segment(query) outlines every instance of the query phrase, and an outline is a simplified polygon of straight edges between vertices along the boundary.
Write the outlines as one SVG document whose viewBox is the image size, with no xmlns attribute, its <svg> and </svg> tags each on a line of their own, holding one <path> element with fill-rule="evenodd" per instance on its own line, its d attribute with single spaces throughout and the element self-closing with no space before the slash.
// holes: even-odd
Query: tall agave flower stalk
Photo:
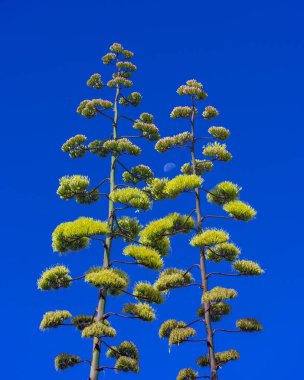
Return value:
<svg viewBox="0 0 304 380">
<path fill-rule="evenodd" d="M 189 323 L 172 319 L 165 321 L 161 326 L 159 332 L 160 337 L 169 338 L 169 345 L 178 345 L 184 342 L 203 342 L 205 349 L 205 354 L 197 359 L 197 366 L 210 367 L 210 374 L 200 375 L 195 369 L 189 368 L 182 369 L 177 376 L 177 380 L 191 380 L 202 378 L 218 379 L 218 368 L 228 362 L 239 358 L 239 354 L 234 348 L 223 352 L 217 352 L 215 346 L 215 338 L 219 332 L 253 332 L 263 330 L 261 325 L 255 318 L 241 318 L 236 321 L 236 328 L 229 329 L 215 328 L 214 324 L 222 319 L 222 317 L 229 314 L 231 307 L 227 301 L 237 297 L 237 291 L 231 288 L 224 288 L 219 285 L 209 289 L 209 279 L 224 276 L 255 276 L 262 275 L 263 271 L 258 264 L 252 261 L 239 259 L 240 249 L 231 242 L 228 232 L 221 229 L 206 227 L 204 223 L 215 218 L 220 219 L 233 219 L 246 222 L 252 220 L 257 212 L 249 205 L 238 199 L 241 187 L 229 181 L 225 181 L 218 184 L 212 189 L 208 190 L 204 184 L 204 175 L 213 169 L 214 164 L 218 162 L 227 162 L 231 160 L 232 156 L 223 142 L 230 136 L 230 130 L 220 126 L 209 126 L 207 136 L 202 136 L 197 133 L 196 126 L 202 121 L 209 122 L 219 115 L 218 109 L 207 105 L 201 115 L 198 109 L 199 103 L 207 98 L 207 94 L 203 89 L 203 85 L 195 80 L 188 80 L 185 85 L 180 86 L 177 91 L 178 94 L 189 98 L 189 105 L 174 108 L 171 113 L 171 118 L 188 120 L 189 130 L 174 136 L 166 137 L 158 140 L 155 147 L 157 151 L 162 153 L 174 148 L 185 148 L 189 150 L 189 162 L 184 164 L 181 169 L 182 174 L 170 180 L 166 179 L 158 180 L 163 182 L 163 197 L 173 199 L 184 192 L 193 192 L 196 207 L 191 214 L 196 214 L 196 223 L 194 229 L 194 235 L 190 241 L 190 245 L 198 249 L 197 261 L 187 270 L 169 268 L 161 272 L 155 286 L 159 291 L 166 292 L 172 289 L 192 285 L 198 287 L 202 291 L 201 305 L 197 312 L 197 318 Z M 208 201 L 222 208 L 226 214 L 205 215 L 202 203 L 205 193 Z M 217 263 L 226 266 L 230 263 L 232 271 L 225 272 L 219 271 L 209 272 L 209 262 Z M 205 325 L 205 333 L 203 337 L 195 337 L 197 332 L 194 328 L 200 323 Z M 199 268 L 200 276 L 200 281 L 195 282 L 190 271 Z M 204 141 L 208 142 L 202 148 Z"/>
<path fill-rule="evenodd" d="M 81 217 L 76 220 L 62 223 L 54 231 L 52 237 L 52 249 L 62 255 L 87 248 L 91 244 L 100 244 L 103 250 L 102 259 L 96 257 L 96 266 L 73 278 L 65 265 L 57 265 L 44 271 L 38 281 L 38 288 L 42 290 L 56 290 L 70 287 L 75 280 L 83 280 L 97 289 L 97 303 L 88 314 L 80 314 L 73 317 L 68 310 L 59 310 L 46 312 L 39 327 L 43 330 L 68 325 L 73 326 L 80 331 L 82 336 L 92 340 L 92 356 L 84 359 L 69 353 L 60 353 L 55 360 L 55 367 L 60 371 L 84 362 L 90 365 L 90 380 L 98 379 L 100 372 L 109 369 L 126 372 L 139 372 L 139 354 L 134 342 L 124 341 L 113 347 L 107 340 L 116 336 L 116 331 L 112 325 L 112 317 L 133 318 L 148 321 L 154 320 L 156 314 L 150 304 L 159 304 L 164 301 L 161 292 L 147 282 L 137 282 L 132 291 L 128 291 L 129 275 L 116 266 L 122 264 L 137 264 L 146 268 L 159 271 L 163 266 L 162 256 L 168 248 L 168 240 L 140 243 L 138 237 L 143 229 L 137 218 L 120 215 L 123 210 L 137 211 L 150 209 L 152 194 L 140 188 L 139 184 L 153 179 L 153 172 L 148 166 L 140 165 L 129 168 L 122 162 L 122 156 L 127 155 L 135 157 L 140 155 L 141 149 L 130 140 L 134 138 L 144 138 L 150 141 L 159 140 L 158 128 L 154 124 L 152 114 L 142 113 L 136 121 L 123 113 L 120 108 L 138 107 L 142 98 L 139 92 L 125 93 L 132 85 L 130 78 L 136 67 L 132 62 L 133 53 L 124 49 L 121 44 L 115 43 L 110 47 L 110 52 L 102 58 L 103 63 L 115 68 L 112 78 L 105 85 L 114 91 L 114 100 L 94 99 L 82 101 L 76 110 L 79 114 L 89 119 L 102 116 L 113 127 L 108 132 L 108 137 L 88 143 L 87 137 L 81 134 L 72 137 L 63 144 L 62 150 L 74 159 L 84 157 L 87 153 L 91 153 L 102 159 L 110 160 L 109 175 L 97 184 L 90 187 L 90 178 L 82 175 L 72 175 L 61 177 L 57 193 L 63 201 L 75 199 L 79 204 L 92 204 L 104 197 L 108 202 L 108 215 L 106 220 L 96 220 L 86 217 Z M 126 303 L 120 312 L 113 311 L 108 304 L 109 296 L 126 295 L 134 298 L 136 302 Z M 87 82 L 88 86 L 100 91 L 105 87 L 100 74 L 93 74 Z M 119 258 L 117 249 L 114 256 L 112 247 L 114 240 L 121 238 L 127 243 L 122 253 L 128 260 Z M 136 133 L 131 136 L 120 135 L 123 125 L 130 122 Z M 108 357 L 116 360 L 115 364 L 108 364 L 101 360 L 102 348 L 106 348 Z M 123 172 L 123 185 L 116 182 L 119 166 Z"/>
</svg>

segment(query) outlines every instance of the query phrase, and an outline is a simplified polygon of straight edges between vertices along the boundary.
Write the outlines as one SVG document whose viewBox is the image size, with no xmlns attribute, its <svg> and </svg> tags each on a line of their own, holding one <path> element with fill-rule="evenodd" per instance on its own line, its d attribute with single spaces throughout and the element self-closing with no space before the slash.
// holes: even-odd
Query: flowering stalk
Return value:
<svg viewBox="0 0 304 380">
<path fill-rule="evenodd" d="M 110 48 L 110 52 L 102 58 L 104 64 L 113 66 L 117 68 L 106 86 L 115 90 L 114 102 L 102 99 L 83 100 L 77 108 L 77 112 L 88 119 L 94 118 L 98 115 L 112 121 L 112 132 L 109 139 L 95 140 L 87 144 L 87 138 L 83 135 L 77 135 L 67 140 L 61 149 L 74 159 L 83 157 L 89 152 L 100 158 L 110 158 L 110 168 L 109 177 L 102 180 L 96 186 L 89 188 L 90 180 L 87 176 L 75 175 L 62 177 L 57 192 L 61 199 L 68 200 L 74 199 L 81 204 L 92 204 L 104 197 L 108 200 L 108 216 L 106 222 L 86 217 L 81 217 L 73 221 L 62 223 L 54 230 L 52 237 L 53 250 L 61 254 L 81 250 L 88 247 L 92 240 L 104 246 L 102 266 L 91 267 L 82 275 L 72 278 L 69 269 L 61 264 L 45 270 L 38 281 L 38 288 L 42 290 L 56 290 L 70 287 L 74 281 L 82 280 L 98 289 L 98 303 L 93 315 L 80 314 L 73 317 L 69 311 L 65 310 L 50 311 L 44 314 L 40 326 L 42 330 L 64 326 L 73 326 L 81 332 L 82 337 L 93 339 L 92 360 L 82 359 L 76 355 L 61 353 L 55 358 L 55 367 L 59 370 L 64 370 L 82 363 L 90 363 L 90 380 L 98 380 L 100 371 L 112 370 L 139 373 L 139 356 L 137 348 L 133 342 L 123 341 L 118 346 L 112 346 L 105 341 L 109 338 L 115 338 L 117 332 L 110 324 L 113 318 L 136 319 L 149 322 L 155 320 L 155 313 L 151 304 L 159 304 L 163 302 L 162 294 L 148 282 L 137 282 L 132 292 L 128 291 L 129 275 L 114 265 L 119 264 L 132 264 L 158 271 L 163 267 L 162 252 L 150 244 L 141 242 L 139 236 L 143 228 L 137 218 L 119 215 L 121 210 L 145 211 L 150 209 L 152 197 L 145 190 L 140 188 L 140 183 L 146 184 L 155 176 L 148 166 L 140 165 L 128 169 L 119 159 L 124 155 L 138 156 L 141 152 L 140 147 L 134 144 L 129 138 L 145 138 L 152 142 L 159 139 L 158 129 L 154 124 L 152 114 L 143 113 L 135 120 L 120 114 L 118 107 L 137 107 L 141 101 L 141 94 L 135 91 L 126 96 L 123 91 L 133 86 L 130 78 L 136 67 L 131 61 L 133 53 L 124 49 L 122 45 L 115 43 Z M 106 309 L 109 296 L 119 296 L 126 295 L 135 299 L 136 303 L 128 303 L 123 306 L 122 313 Z M 132 121 L 132 126 L 139 134 L 132 136 L 118 136 L 118 124 L 121 119 Z M 128 256 L 131 261 L 121 260 L 114 256 L 111 248 L 115 239 L 121 239 L 128 244 L 123 251 L 123 255 Z M 97 91 L 104 87 L 100 74 L 93 74 L 86 83 Z M 117 360 L 114 366 L 101 363 L 101 351 L 103 345 L 107 348 L 106 357 Z M 122 176 L 125 184 L 117 184 L 116 179 L 119 164 L 125 171 Z M 109 193 L 100 191 L 109 181 Z"/>
<path fill-rule="evenodd" d="M 210 317 L 210 303 L 204 303 L 204 323 L 205 323 L 207 339 L 206 338 L 208 352 L 210 359 L 210 364 L 211 374 L 210 378 L 213 380 L 217 380 L 217 369 L 215 357 L 214 342 L 213 338 L 212 327 Z M 191 152 L 191 159 L 193 171 L 193 174 L 197 174 L 196 162 L 195 151 L 195 141 L 196 143 L 195 134 L 195 100 L 193 95 L 192 100 L 191 124 L 191 128 L 192 140 L 190 152 Z M 202 286 L 202 293 L 208 291 L 208 281 L 206 269 L 206 263 L 205 252 L 204 247 L 200 249 L 200 267 Z M 203 230 L 203 225 L 201 210 L 200 188 L 195 188 L 195 199 L 198 233 L 201 233 Z"/>
<path fill-rule="evenodd" d="M 200 268 L 201 282 L 199 286 L 202 292 L 201 305 L 197 312 L 199 318 L 189 323 L 172 319 L 165 321 L 161 326 L 159 332 L 160 337 L 169 339 L 169 345 L 177 345 L 187 342 L 205 342 L 207 354 L 199 357 L 196 364 L 202 367 L 209 367 L 210 375 L 201 375 L 192 368 L 183 368 L 177 376 L 177 380 L 194 380 L 200 378 L 218 379 L 218 368 L 232 360 L 239 359 L 239 353 L 233 349 L 222 352 L 216 352 L 214 338 L 216 332 L 250 332 L 259 331 L 263 328 L 255 318 L 243 318 L 236 321 L 236 329 L 213 329 L 213 324 L 219 321 L 230 312 L 231 307 L 226 301 L 236 297 L 237 293 L 234 289 L 224 288 L 219 286 L 209 289 L 207 280 L 212 276 L 245 276 L 260 275 L 264 272 L 257 263 L 247 260 L 239 260 L 240 249 L 232 243 L 228 242 L 229 234 L 222 230 L 211 228 L 203 228 L 203 222 L 207 219 L 234 219 L 242 221 L 248 221 L 254 218 L 256 213 L 252 207 L 239 200 L 240 187 L 228 181 L 221 182 L 210 190 L 202 186 L 205 174 L 212 170 L 215 162 L 227 162 L 231 160 L 232 155 L 221 142 L 226 140 L 230 135 L 230 131 L 223 127 L 211 126 L 208 130 L 209 136 L 200 137 L 196 135 L 195 125 L 198 118 L 197 102 L 207 98 L 202 84 L 193 79 L 186 82 L 186 85 L 180 86 L 177 91 L 180 96 L 190 96 L 191 105 L 175 107 L 171 113 L 171 118 L 175 119 L 182 118 L 188 121 L 190 125 L 190 131 L 186 131 L 177 135 L 160 139 L 154 147 L 161 153 L 171 149 L 182 148 L 189 149 L 191 157 L 190 163 L 185 163 L 181 168 L 182 174 L 170 180 L 166 179 L 158 179 L 163 182 L 162 195 L 163 199 L 167 198 L 173 199 L 183 193 L 194 192 L 195 200 L 196 223 L 189 231 L 195 231 L 195 235 L 190 239 L 190 245 L 199 249 L 199 264 L 195 263 L 186 270 L 174 268 L 169 268 L 160 273 L 159 279 L 154 283 L 157 289 L 164 292 L 177 288 L 198 285 L 190 272 L 196 267 Z M 201 203 L 202 191 L 206 193 L 209 202 L 222 207 L 229 215 L 203 215 Z M 232 269 L 238 273 L 207 272 L 208 260 L 215 263 L 228 262 L 232 263 Z M 205 120 L 213 120 L 219 113 L 213 106 L 207 106 L 201 116 Z M 204 322 L 206 333 L 206 339 L 192 339 L 198 332 L 191 326 Z M 207 159 L 201 159 L 197 153 L 198 143 L 203 140 L 211 141 L 203 147 L 203 154 Z"/>
<path fill-rule="evenodd" d="M 109 197 L 108 206 L 109 209 L 107 222 L 108 226 L 108 233 L 107 233 L 104 245 L 103 268 L 109 267 L 110 261 L 110 256 L 113 237 L 114 219 L 114 203 Z M 94 337 L 93 342 L 93 346 L 91 366 L 90 373 L 90 380 L 97 380 L 100 372 L 99 367 L 101 344 L 101 339 L 97 337 Z M 107 296 L 107 289 L 99 289 L 99 297 L 97 309 L 97 314 L 96 321 L 102 321 L 105 313 L 106 302 Z M 117 139 L 118 117 L 118 104 L 120 91 L 120 87 L 117 85 L 116 93 L 114 103 L 113 109 L 114 113 L 113 124 L 113 139 Z M 115 155 L 111 152 L 110 167 L 110 194 L 115 188 L 115 177 L 116 159 Z"/>
</svg>

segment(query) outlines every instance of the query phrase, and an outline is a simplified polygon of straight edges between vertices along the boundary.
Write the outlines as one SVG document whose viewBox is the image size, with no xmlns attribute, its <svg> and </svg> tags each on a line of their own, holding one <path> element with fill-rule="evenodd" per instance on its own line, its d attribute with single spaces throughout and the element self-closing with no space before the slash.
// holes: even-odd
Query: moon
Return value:
<svg viewBox="0 0 304 380">
<path fill-rule="evenodd" d="M 163 168 L 164 172 L 166 173 L 171 171 L 175 169 L 176 168 L 176 164 L 172 162 L 168 162 L 170 163 L 166 163 Z"/>
</svg>

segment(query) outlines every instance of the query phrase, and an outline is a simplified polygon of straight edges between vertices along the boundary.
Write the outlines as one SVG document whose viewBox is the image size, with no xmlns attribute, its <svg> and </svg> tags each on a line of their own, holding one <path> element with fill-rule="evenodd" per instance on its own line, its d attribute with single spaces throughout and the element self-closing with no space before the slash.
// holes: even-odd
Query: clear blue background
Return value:
<svg viewBox="0 0 304 380">
<path fill-rule="evenodd" d="M 184 103 L 176 94 L 176 88 L 191 77 L 202 81 L 209 96 L 207 103 L 215 106 L 222 112 L 217 122 L 233 131 L 228 146 L 235 158 L 230 164 L 217 165 L 215 171 L 205 176 L 206 186 L 211 187 L 219 181 L 229 179 L 243 186 L 242 198 L 255 206 L 258 211 L 258 219 L 247 224 L 224 220 L 220 223 L 208 221 L 208 225 L 221 226 L 230 232 L 233 240 L 242 248 L 244 258 L 257 260 L 266 270 L 264 278 L 222 278 L 218 281 L 225 286 L 233 286 L 239 290 L 239 298 L 233 302 L 233 312 L 223 325 L 230 328 L 238 317 L 255 316 L 263 322 L 265 330 L 262 334 L 222 335 L 215 340 L 218 350 L 237 348 L 241 353 L 241 361 L 229 364 L 220 371 L 220 379 L 286 379 L 300 376 L 303 344 L 303 330 L 299 323 L 302 317 L 303 273 L 303 204 L 302 200 L 303 164 L 303 9 L 301 1 L 284 0 L 228 1 L 89 1 L 26 1 L 0 0 L 1 68 L 0 72 L 1 88 L 1 214 L 2 250 L 1 271 L 1 377 L 13 379 L 84 379 L 89 376 L 86 364 L 62 373 L 54 372 L 53 359 L 58 353 L 68 351 L 89 359 L 92 342 L 80 338 L 77 332 L 66 327 L 42 333 L 38 329 L 42 314 L 48 310 L 66 308 L 74 314 L 91 313 L 96 301 L 96 291 L 87 285 L 75 283 L 71 289 L 41 294 L 36 288 L 36 280 L 43 269 L 57 262 L 68 265 L 76 277 L 89 266 L 100 262 L 101 247 L 94 243 L 92 249 L 62 257 L 52 253 L 50 235 L 58 223 L 83 215 L 106 218 L 106 204 L 102 202 L 89 207 L 62 201 L 55 195 L 59 178 L 66 174 L 88 174 L 94 183 L 106 175 L 109 162 L 89 156 L 81 160 L 71 160 L 60 151 L 61 144 L 75 133 L 84 133 L 91 139 L 107 135 L 110 127 L 107 120 L 88 121 L 75 114 L 75 108 L 81 99 L 108 95 L 107 91 L 101 95 L 86 87 L 85 82 L 92 73 L 100 71 L 109 79 L 110 71 L 99 62 L 110 44 L 117 41 L 136 53 L 135 61 L 139 69 L 134 78 L 135 88 L 144 94 L 142 106 L 134 114 L 144 111 L 153 113 L 163 136 L 183 131 L 186 123 L 168 119 L 172 107 Z M 202 344 L 191 344 L 174 347 L 169 355 L 167 342 L 159 340 L 157 333 L 160 323 L 167 318 L 173 317 L 191 321 L 199 304 L 199 291 L 185 289 L 171 293 L 165 304 L 157 308 L 157 319 L 152 325 L 133 320 L 121 321 L 116 318 L 112 322 L 119 332 L 116 341 L 133 338 L 141 350 L 141 375 L 116 375 L 110 372 L 106 374 L 106 379 L 174 379 L 180 368 L 193 365 L 204 348 Z M 163 166 L 168 162 L 176 163 L 177 169 L 168 173 L 171 177 L 177 174 L 179 165 L 188 160 L 180 155 L 181 151 L 160 155 L 153 151 L 153 144 L 145 143 L 143 157 L 133 161 L 154 165 L 156 176 L 163 176 Z M 187 267 L 197 260 L 197 252 L 189 248 L 186 239 L 174 238 L 172 251 L 165 264 L 169 266 Z M 193 197 L 186 195 L 176 200 L 155 205 L 152 212 L 139 215 L 143 222 L 174 210 L 185 212 L 193 209 Z M 156 277 L 147 270 L 132 268 L 132 280 Z M 108 310 L 118 310 L 129 298 L 111 299 Z M 205 204 L 205 212 L 221 212 L 212 206 Z M 121 247 L 118 243 L 113 255 L 120 256 Z M 202 123 L 200 128 L 203 134 L 208 123 Z M 109 359 L 104 359 L 101 364 L 112 364 Z"/>
</svg>

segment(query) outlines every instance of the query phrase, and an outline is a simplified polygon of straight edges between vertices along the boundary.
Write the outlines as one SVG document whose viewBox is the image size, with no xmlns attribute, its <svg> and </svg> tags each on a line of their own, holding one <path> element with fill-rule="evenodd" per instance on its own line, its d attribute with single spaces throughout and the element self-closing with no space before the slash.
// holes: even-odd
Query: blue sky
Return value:
<svg viewBox="0 0 304 380">
<path fill-rule="evenodd" d="M 302 312 L 303 260 L 301 244 L 303 205 L 300 197 L 303 181 L 303 125 L 302 118 L 303 96 L 303 7 L 300 1 L 178 1 L 69 1 L 17 1 L 0 0 L 0 25 L 2 57 L 0 62 L 2 146 L 0 151 L 2 166 L 1 206 L 2 212 L 2 273 L 0 279 L 2 291 L 1 313 L 2 363 L 2 377 L 35 379 L 63 379 L 88 378 L 86 365 L 61 373 L 54 372 L 53 357 L 62 352 L 72 352 L 88 359 L 92 342 L 82 340 L 73 329 L 58 329 L 42 333 L 38 329 L 42 314 L 48 310 L 64 308 L 75 314 L 91 312 L 96 300 L 96 292 L 88 286 L 76 284 L 70 289 L 52 293 L 40 293 L 36 288 L 36 280 L 43 269 L 55 263 L 65 263 L 77 275 L 90 266 L 99 262 L 101 248 L 94 243 L 90 250 L 59 258 L 52 252 L 50 237 L 55 226 L 62 221 L 71 220 L 81 215 L 106 218 L 106 204 L 102 203 L 88 207 L 62 201 L 55 195 L 59 178 L 66 174 L 88 174 L 94 183 L 106 175 L 106 162 L 91 156 L 81 160 L 71 160 L 60 151 L 61 144 L 73 134 L 83 133 L 94 139 L 104 135 L 104 129 L 109 127 L 105 120 L 87 121 L 76 114 L 75 109 L 80 100 L 99 96 L 84 84 L 92 73 L 100 72 L 109 77 L 110 71 L 101 64 L 100 59 L 112 42 L 120 42 L 134 52 L 138 71 L 134 77 L 134 89 L 142 92 L 144 99 L 139 110 L 153 113 L 163 136 L 182 132 L 187 125 L 168 119 L 171 108 L 182 103 L 175 89 L 191 77 L 203 82 L 209 95 L 208 102 L 220 110 L 219 124 L 229 128 L 232 134 L 228 144 L 235 158 L 228 165 L 220 165 L 204 179 L 207 188 L 227 178 L 243 186 L 242 199 L 251 203 L 258 211 L 257 219 L 247 224 L 226 221 L 207 224 L 226 228 L 242 250 L 242 257 L 258 261 L 266 270 L 265 277 L 257 279 L 220 279 L 221 285 L 234 287 L 239 290 L 239 298 L 233 302 L 233 314 L 225 320 L 225 327 L 231 327 L 237 317 L 255 316 L 262 321 L 266 331 L 260 334 L 218 336 L 217 350 L 236 348 L 241 352 L 241 360 L 227 365 L 220 373 L 222 379 L 291 378 L 298 376 L 303 344 L 303 330 L 299 324 Z M 141 375 L 118 375 L 107 373 L 106 378 L 174 379 L 180 368 L 193 365 L 204 348 L 199 344 L 185 345 L 168 351 L 167 341 L 158 340 L 157 333 L 161 321 L 172 317 L 191 321 L 199 302 L 199 294 L 194 290 L 185 289 L 171 293 L 165 304 L 157 308 L 157 321 L 149 325 L 134 321 L 112 321 L 119 333 L 116 341 L 133 338 L 141 350 Z M 161 155 L 153 151 L 153 144 L 145 144 L 140 162 L 153 165 L 157 177 L 164 175 L 163 166 L 170 161 L 178 166 L 167 175 L 177 175 L 179 166 L 187 160 L 179 151 Z M 188 248 L 186 239 L 175 238 L 166 266 L 188 267 L 195 259 L 195 251 Z M 152 211 L 140 215 L 143 221 L 162 216 L 167 212 L 193 210 L 193 200 L 188 196 L 182 196 L 178 200 L 155 205 Z M 132 269 L 132 280 L 156 277 L 145 269 Z M 127 299 L 112 299 L 109 308 L 119 308 Z M 205 203 L 206 210 L 218 211 Z"/>
</svg>

